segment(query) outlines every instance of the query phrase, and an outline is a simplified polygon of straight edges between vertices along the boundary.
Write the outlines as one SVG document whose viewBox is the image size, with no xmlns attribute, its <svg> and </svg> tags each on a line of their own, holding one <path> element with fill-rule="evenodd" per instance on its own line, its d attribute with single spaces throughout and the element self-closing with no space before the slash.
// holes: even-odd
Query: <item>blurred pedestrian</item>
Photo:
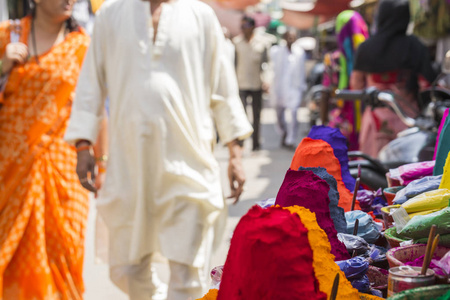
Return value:
<svg viewBox="0 0 450 300">
<path fill-rule="evenodd" d="M 254 132 L 252 137 L 253 143 L 252 147 L 253 151 L 257 151 L 261 149 L 260 134 L 260 122 L 262 106 L 262 99 L 263 89 L 267 89 L 262 80 L 263 64 L 268 62 L 268 53 L 269 45 L 265 36 L 255 33 L 255 19 L 249 16 L 244 16 L 241 21 L 241 26 L 242 34 L 233 39 L 236 49 L 236 70 L 239 87 L 239 94 L 245 109 L 247 108 L 249 97 L 251 100 Z"/>
<path fill-rule="evenodd" d="M 82 187 L 75 172 L 77 151 L 63 140 L 71 110 L 71 106 L 80 68 L 90 39 L 71 17 L 74 1 L 60 0 L 31 1 L 32 11 L 30 15 L 20 20 L 18 26 L 10 26 L 10 22 L 0 23 L 0 70 L 1 75 L 0 114 L 0 298 L 4 300 L 55 299 L 81 299 L 84 289 L 82 277 L 85 233 L 88 211 L 88 194 Z"/>
<path fill-rule="evenodd" d="M 0 0 L 0 22 L 1 22 L 5 21 L 9 19 L 8 2 L 7 0 Z"/>
<path fill-rule="evenodd" d="M 201 297 L 205 290 L 210 258 L 215 239 L 220 239 L 217 226 L 225 206 L 220 180 L 219 166 L 213 154 L 215 123 L 222 142 L 227 145 L 230 153 L 228 173 L 232 198 L 238 201 L 243 189 L 245 178 L 241 163 L 242 140 L 253 133 L 239 98 L 235 74 L 225 50 L 225 39 L 220 25 L 213 11 L 208 5 L 196 0 L 170 1 L 117 0 L 105 2 L 97 13 L 92 40 L 81 74 L 66 139 L 78 147 L 78 175 L 88 190 L 97 191 L 89 180 L 89 174 L 94 174 L 91 153 L 87 150 L 96 139 L 106 94 L 110 97 L 109 118 L 109 156 L 106 180 L 98 196 L 97 209 L 108 227 L 110 244 L 110 275 L 113 282 L 133 299 L 151 299 L 156 290 L 152 284 L 151 255 L 159 251 L 169 262 L 170 273 L 168 299 L 174 300 Z"/>
<path fill-rule="evenodd" d="M 358 136 L 360 128 L 360 123 L 362 111 L 362 106 L 360 101 L 348 101 L 338 100 L 332 109 L 329 108 L 330 97 L 334 93 L 334 89 L 349 89 L 353 88 L 350 84 L 350 77 L 353 70 L 353 64 L 355 52 L 359 46 L 368 36 L 368 31 L 366 23 L 359 13 L 351 10 L 347 10 L 340 13 L 336 19 L 336 30 L 338 46 L 338 50 L 330 53 L 326 54 L 324 58 L 325 70 L 322 84 L 330 89 L 328 93 L 323 93 L 321 112 L 321 116 L 323 124 L 327 124 L 332 127 L 339 128 L 349 142 L 349 150 L 356 150 L 359 148 L 358 141 Z"/>
<path fill-rule="evenodd" d="M 410 20 L 409 0 L 380 0 L 377 17 L 377 33 L 362 43 L 356 54 L 354 71 L 351 80 L 352 89 L 362 89 L 369 86 L 376 87 L 380 90 L 390 90 L 396 94 L 396 101 L 407 115 L 415 119 L 423 108 L 419 106 L 418 94 L 421 86 L 429 85 L 436 77 L 438 73 L 433 70 L 428 49 L 414 36 L 405 34 Z M 390 108 L 375 108 L 367 107 L 362 118 L 360 139 L 360 150 L 376 158 L 381 148 L 395 138 L 399 132 L 407 127 Z"/>
<path fill-rule="evenodd" d="M 295 30 L 291 29 L 286 32 L 283 36 L 285 44 L 273 46 L 270 51 L 270 58 L 273 69 L 273 82 L 270 89 L 271 95 L 274 99 L 277 115 L 277 122 L 282 134 L 282 137 L 280 145 L 288 149 L 295 150 L 298 130 L 298 126 L 297 111 L 301 104 L 303 94 L 306 90 L 305 67 L 305 51 L 299 46 L 293 45 L 297 39 L 297 34 Z M 291 117 L 290 123 L 286 119 L 286 110 L 289 110 Z"/>
</svg>

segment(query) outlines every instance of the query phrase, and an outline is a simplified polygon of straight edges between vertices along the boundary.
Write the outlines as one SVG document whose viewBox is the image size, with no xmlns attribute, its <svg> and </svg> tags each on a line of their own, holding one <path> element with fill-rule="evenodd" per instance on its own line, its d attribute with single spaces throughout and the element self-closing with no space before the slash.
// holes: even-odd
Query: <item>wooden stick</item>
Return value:
<svg viewBox="0 0 450 300">
<path fill-rule="evenodd" d="M 439 239 L 440 235 L 438 234 L 437 234 L 434 239 L 432 245 L 430 253 L 428 257 L 427 258 L 425 266 L 425 270 L 423 274 L 421 275 L 426 275 L 428 269 L 435 252 L 438 244 L 439 243 Z M 425 257 L 424 259 L 424 264 L 425 262 Z"/>
<path fill-rule="evenodd" d="M 431 229 L 430 230 L 425 253 L 424 260 L 421 271 L 421 275 L 425 275 L 426 273 L 426 269 L 428 268 L 429 262 L 427 262 L 429 258 L 434 240 L 436 229 L 436 225 L 432 225 Z"/>
<path fill-rule="evenodd" d="M 358 189 L 359 191 L 360 182 L 360 178 L 357 178 L 356 180 L 355 187 L 353 195 L 351 207 L 351 211 L 353 211 L 355 206 L 357 194 Z"/>
<path fill-rule="evenodd" d="M 335 300 L 337 296 L 338 289 L 339 283 L 339 273 L 337 273 L 334 280 L 330 296 L 330 300 Z"/>
<path fill-rule="evenodd" d="M 356 219 L 355 222 L 353 233 L 354 236 L 357 236 L 359 225 L 359 219 Z"/>
<path fill-rule="evenodd" d="M 437 234 L 434 239 L 433 244 L 431 249 L 430 260 L 430 262 L 433 257 L 439 242 L 440 236 L 441 235 Z"/>
</svg>

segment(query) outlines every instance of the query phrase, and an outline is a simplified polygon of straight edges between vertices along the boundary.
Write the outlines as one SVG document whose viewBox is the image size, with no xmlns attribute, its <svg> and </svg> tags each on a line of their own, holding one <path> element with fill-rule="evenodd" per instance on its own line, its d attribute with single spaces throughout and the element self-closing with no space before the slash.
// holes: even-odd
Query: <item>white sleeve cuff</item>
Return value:
<svg viewBox="0 0 450 300">
<path fill-rule="evenodd" d="M 97 115 L 84 111 L 73 111 L 69 123 L 69 125 L 66 131 L 64 139 L 69 143 L 74 144 L 78 140 L 82 139 L 90 141 L 93 145 L 96 142 L 99 131 L 101 121 L 103 117 L 98 117 Z"/>
</svg>

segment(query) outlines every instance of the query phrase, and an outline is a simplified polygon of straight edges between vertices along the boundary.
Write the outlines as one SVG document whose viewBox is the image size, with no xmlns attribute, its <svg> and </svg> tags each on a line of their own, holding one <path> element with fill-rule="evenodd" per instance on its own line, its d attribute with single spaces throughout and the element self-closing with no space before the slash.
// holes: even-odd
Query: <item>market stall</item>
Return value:
<svg viewBox="0 0 450 300">
<path fill-rule="evenodd" d="M 439 123 L 438 136 L 435 147 L 435 159 L 405 164 L 390 169 L 386 174 L 389 184 L 389 188 L 370 190 L 361 185 L 361 173 L 351 177 L 347 141 L 339 129 L 315 125 L 297 148 L 276 197 L 263 200 L 253 207 L 241 219 L 234 232 L 225 264 L 213 269 L 211 290 L 203 299 L 355 299 L 450 299 L 450 133 L 450 120 L 447 109 Z M 443 74 L 450 75 L 450 69 L 444 63 Z"/>
</svg>

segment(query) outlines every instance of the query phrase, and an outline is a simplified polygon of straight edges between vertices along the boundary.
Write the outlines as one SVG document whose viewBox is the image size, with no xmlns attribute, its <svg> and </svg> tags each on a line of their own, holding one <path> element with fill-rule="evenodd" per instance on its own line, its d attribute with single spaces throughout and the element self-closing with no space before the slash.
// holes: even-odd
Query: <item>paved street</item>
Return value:
<svg viewBox="0 0 450 300">
<path fill-rule="evenodd" d="M 279 148 L 280 138 L 275 129 L 276 118 L 274 109 L 265 108 L 262 113 L 262 150 L 256 153 L 251 153 L 251 140 L 247 141 L 245 145 L 244 163 L 247 179 L 245 190 L 240 202 L 236 205 L 229 205 L 228 220 L 226 230 L 221 246 L 213 257 L 212 266 L 222 265 L 225 261 L 231 234 L 241 216 L 246 213 L 248 209 L 258 201 L 275 197 L 291 161 L 294 152 Z M 126 296 L 110 282 L 107 264 L 95 262 L 95 221 L 96 212 L 94 202 L 92 199 L 88 225 L 84 274 L 86 289 L 85 300 L 127 300 Z M 225 195 L 229 194 L 226 172 L 228 157 L 227 149 L 219 145 L 216 150 L 216 156 L 220 163 L 222 171 L 222 178 Z M 299 112 L 298 120 L 301 120 L 299 141 L 309 130 L 308 123 L 307 110 L 303 107 Z M 158 263 L 158 270 L 161 280 L 167 282 L 167 269 L 163 263 Z"/>
</svg>

